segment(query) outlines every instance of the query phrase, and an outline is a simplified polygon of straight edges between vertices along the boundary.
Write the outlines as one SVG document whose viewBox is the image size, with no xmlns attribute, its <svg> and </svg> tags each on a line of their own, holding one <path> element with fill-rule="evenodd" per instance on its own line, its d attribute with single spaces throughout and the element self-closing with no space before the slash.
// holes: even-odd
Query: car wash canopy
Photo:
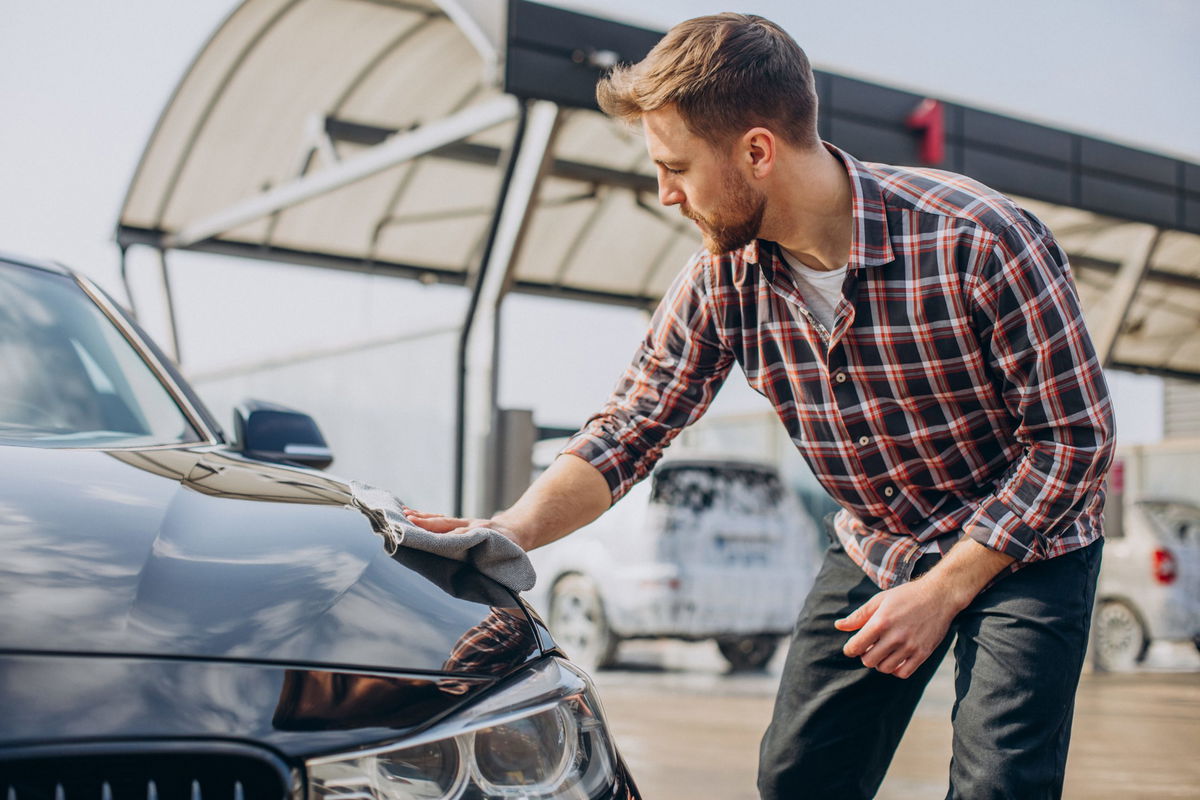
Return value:
<svg viewBox="0 0 1200 800">
<path fill-rule="evenodd" d="M 461 346 L 463 448 L 485 447 L 492 425 L 496 309 L 509 291 L 650 308 L 700 241 L 679 214 L 658 205 L 655 179 L 639 133 L 604 118 L 594 107 L 594 81 L 615 62 L 639 60 L 661 33 L 519 0 L 245 0 L 212 36 L 181 81 L 149 140 L 121 211 L 116 237 L 123 251 L 133 245 L 214 252 L 468 286 L 473 296 Z M 1200 380 L 1200 165 L 820 71 L 821 135 L 863 160 L 928 166 L 965 173 L 1010 194 L 1047 223 L 1069 254 L 1098 349 L 1108 366 Z"/>
</svg>

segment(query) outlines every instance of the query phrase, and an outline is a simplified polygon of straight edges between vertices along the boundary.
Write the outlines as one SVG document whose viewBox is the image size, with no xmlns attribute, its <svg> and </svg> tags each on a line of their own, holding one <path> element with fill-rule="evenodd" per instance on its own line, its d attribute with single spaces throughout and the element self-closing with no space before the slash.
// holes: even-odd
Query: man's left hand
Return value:
<svg viewBox="0 0 1200 800">
<path fill-rule="evenodd" d="M 929 656 L 945 636 L 954 617 L 969 604 L 994 576 L 1013 562 L 1012 557 L 991 549 L 968 537 L 963 537 L 927 574 L 918 579 L 880 592 L 846 617 L 835 621 L 834 626 L 841 631 L 858 631 L 842 648 L 846 656 L 861 659 L 864 666 L 902 678 L 910 677 Z"/>
<path fill-rule="evenodd" d="M 932 581 L 916 580 L 878 593 L 846 617 L 835 621 L 834 626 L 841 631 L 859 631 L 844 645 L 843 652 L 849 657 L 860 658 L 864 666 L 901 678 L 909 678 L 929 656 L 945 636 L 954 617 L 961 608 L 949 602 Z"/>
</svg>

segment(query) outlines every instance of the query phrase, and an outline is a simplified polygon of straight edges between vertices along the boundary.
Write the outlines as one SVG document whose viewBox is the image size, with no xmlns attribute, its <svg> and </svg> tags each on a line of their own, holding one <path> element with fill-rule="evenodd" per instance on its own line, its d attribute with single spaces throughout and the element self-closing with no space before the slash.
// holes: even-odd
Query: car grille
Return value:
<svg viewBox="0 0 1200 800">
<path fill-rule="evenodd" d="M 279 769 L 266 761 L 246 756 L 222 754 L 128 753 L 116 755 L 90 755 L 65 757 L 45 756 L 0 762 L 0 800 L 282 800 L 287 792 Z"/>
</svg>

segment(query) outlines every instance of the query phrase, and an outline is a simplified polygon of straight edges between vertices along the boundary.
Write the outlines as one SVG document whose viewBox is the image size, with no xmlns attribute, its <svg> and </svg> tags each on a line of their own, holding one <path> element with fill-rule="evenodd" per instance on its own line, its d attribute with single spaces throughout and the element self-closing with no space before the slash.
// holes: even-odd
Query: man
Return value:
<svg viewBox="0 0 1200 800">
<path fill-rule="evenodd" d="M 613 116 L 640 123 L 658 173 L 660 200 L 696 222 L 706 245 L 675 279 L 614 395 L 516 504 L 490 520 L 465 520 L 413 512 L 413 520 L 435 531 L 489 524 L 531 550 L 592 521 L 649 471 L 673 436 L 703 413 L 734 361 L 769 400 L 821 483 L 843 508 L 830 525 L 831 546 L 796 628 L 760 760 L 759 788 L 765 798 L 873 796 L 926 683 L 956 636 L 956 695 L 950 797 L 1038 799 L 1060 795 L 1075 691 L 1083 659 L 1101 545 L 1102 483 L 1111 458 L 1113 423 L 1107 388 L 1084 325 L 1065 255 L 1042 223 L 1001 195 L 965 177 L 940 171 L 863 163 L 818 139 L 812 73 L 804 53 L 781 29 L 760 17 L 724 14 L 680 23 L 639 64 L 615 69 L 597 88 L 601 106 Z"/>
</svg>

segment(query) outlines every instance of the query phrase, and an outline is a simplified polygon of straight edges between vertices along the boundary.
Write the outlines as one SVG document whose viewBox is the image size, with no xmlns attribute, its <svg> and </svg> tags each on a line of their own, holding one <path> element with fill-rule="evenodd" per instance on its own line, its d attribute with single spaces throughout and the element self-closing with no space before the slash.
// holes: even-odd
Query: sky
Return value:
<svg viewBox="0 0 1200 800">
<path fill-rule="evenodd" d="M 793 34 L 820 68 L 998 111 L 1200 162 L 1200 52 L 1194 45 L 1200 26 L 1200 3 L 1193 0 L 1009 0 L 1003 4 L 978 0 L 849 0 L 841 3 L 759 0 L 734 7 L 775 19 Z M 142 149 L 170 93 L 207 37 L 237 4 L 231 0 L 122 0 L 114 4 L 81 0 L 0 1 L 0 109 L 0 250 L 59 259 L 91 276 L 123 300 L 112 236 L 121 201 Z M 237 342 L 261 338 L 267 358 L 319 348 L 327 335 L 320 325 L 286 325 L 288 319 L 322 319 L 335 329 L 343 318 L 361 322 L 360 335 L 369 338 L 456 321 L 462 293 L 428 291 L 388 279 L 356 285 L 338 308 L 327 302 L 337 277 L 308 270 L 258 264 L 247 266 L 184 253 L 177 260 L 185 368 L 203 373 L 227 365 Z M 539 398 L 554 416 L 569 418 L 610 388 L 645 322 L 636 312 L 607 311 L 597 319 L 610 333 L 603 347 L 587 355 L 580 379 Z M 535 365 L 519 357 L 524 343 L 536 339 L 547 325 L 601 313 L 555 302 L 513 299 L 506 315 L 506 368 L 500 393 L 512 403 L 532 402 L 525 387 L 535 384 Z M 671 0 L 557 0 L 563 6 L 662 28 L 687 17 L 730 8 L 724 3 Z M 138 300 L 151 332 L 162 341 L 167 335 L 152 254 L 136 251 L 130 262 Z M 288 309 L 256 326 L 244 319 L 258 304 L 246 288 L 256 281 L 287 287 Z M 197 337 L 215 308 L 225 310 L 229 333 Z M 1129 377 L 1118 381 L 1137 396 L 1156 391 L 1154 380 Z M 1155 422 L 1134 414 L 1122 430 L 1147 437 Z M 272 324 L 288 335 L 263 335 Z"/>
</svg>

